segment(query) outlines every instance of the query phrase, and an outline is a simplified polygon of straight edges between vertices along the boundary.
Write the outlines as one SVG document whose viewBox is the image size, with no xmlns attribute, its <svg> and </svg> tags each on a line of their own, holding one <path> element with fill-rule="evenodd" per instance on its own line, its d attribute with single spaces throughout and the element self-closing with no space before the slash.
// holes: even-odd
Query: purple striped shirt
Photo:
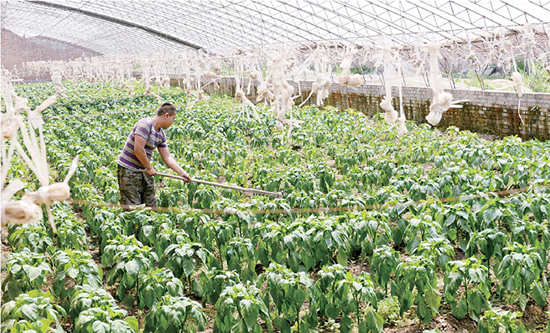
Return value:
<svg viewBox="0 0 550 333">
<path fill-rule="evenodd" d="M 117 161 L 118 164 L 128 169 L 136 171 L 146 169 L 136 156 L 134 151 L 135 135 L 138 135 L 142 137 L 146 140 L 145 149 L 146 155 L 149 161 L 150 160 L 154 149 L 158 147 L 163 148 L 167 147 L 165 132 L 162 128 L 158 131 L 154 128 L 153 119 L 149 117 L 148 118 L 144 118 L 138 121 L 130 133 L 124 147 L 121 152 Z"/>
</svg>

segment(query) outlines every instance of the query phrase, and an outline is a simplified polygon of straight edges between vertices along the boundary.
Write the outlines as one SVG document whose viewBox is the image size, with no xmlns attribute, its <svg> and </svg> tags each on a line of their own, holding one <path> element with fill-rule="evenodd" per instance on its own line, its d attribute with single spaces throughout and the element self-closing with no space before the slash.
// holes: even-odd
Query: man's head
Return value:
<svg viewBox="0 0 550 333">
<path fill-rule="evenodd" d="M 165 129 L 171 126 L 177 114 L 177 109 L 172 104 L 168 103 L 165 103 L 158 109 L 157 114 L 157 118 L 161 121 L 160 124 L 161 128 Z"/>
</svg>

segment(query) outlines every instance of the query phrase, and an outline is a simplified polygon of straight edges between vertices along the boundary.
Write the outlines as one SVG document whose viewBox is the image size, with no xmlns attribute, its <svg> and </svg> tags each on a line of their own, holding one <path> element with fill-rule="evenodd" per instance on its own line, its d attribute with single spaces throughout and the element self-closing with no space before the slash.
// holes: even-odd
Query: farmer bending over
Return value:
<svg viewBox="0 0 550 333">
<path fill-rule="evenodd" d="M 117 161 L 118 167 L 118 181 L 120 192 L 120 205 L 137 205 L 144 204 L 150 207 L 157 207 L 157 202 L 155 192 L 154 176 L 156 173 L 150 162 L 151 157 L 154 149 L 157 148 L 165 164 L 181 176 L 188 182 L 191 180 L 189 175 L 181 168 L 170 154 L 167 144 L 164 130 L 171 126 L 178 112 L 172 104 L 166 103 L 159 108 L 156 116 L 144 118 L 138 121 L 130 133 L 123 149 Z"/>
</svg>

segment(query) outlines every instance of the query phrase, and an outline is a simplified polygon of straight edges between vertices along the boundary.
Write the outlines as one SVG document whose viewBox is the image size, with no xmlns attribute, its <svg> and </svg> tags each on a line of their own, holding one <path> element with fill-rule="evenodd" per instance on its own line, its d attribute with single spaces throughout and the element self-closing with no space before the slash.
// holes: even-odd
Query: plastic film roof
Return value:
<svg viewBox="0 0 550 333">
<path fill-rule="evenodd" d="M 225 54 L 230 50 L 251 48 L 293 43 L 323 42 L 364 43 L 391 43 L 397 46 L 411 46 L 417 41 L 449 40 L 463 43 L 498 29 L 506 29 L 508 34 L 516 33 L 524 24 L 537 25 L 550 23 L 550 0 L 510 1 L 422 1 L 308 0 L 254 0 L 170 1 L 166 0 L 146 1 L 110 1 L 106 0 L 38 1 L 2 0 L 2 27 L 27 37 L 42 36 L 56 39 L 85 47 L 106 55 L 141 54 L 201 49 L 218 54 Z"/>
</svg>

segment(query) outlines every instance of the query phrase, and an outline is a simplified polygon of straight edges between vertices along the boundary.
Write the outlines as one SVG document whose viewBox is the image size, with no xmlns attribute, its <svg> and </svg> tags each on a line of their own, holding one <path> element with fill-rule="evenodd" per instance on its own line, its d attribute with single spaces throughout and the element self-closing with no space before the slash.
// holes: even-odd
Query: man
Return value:
<svg viewBox="0 0 550 333">
<path fill-rule="evenodd" d="M 144 204 L 147 206 L 157 208 L 157 203 L 155 189 L 154 176 L 156 173 L 150 162 L 153 150 L 157 148 L 165 164 L 185 179 L 186 182 L 190 182 L 190 177 L 177 163 L 174 158 L 170 155 L 167 144 L 164 130 L 171 126 L 176 116 L 177 112 L 176 108 L 171 104 L 165 103 L 158 110 L 156 116 L 144 118 L 138 121 L 130 133 L 123 149 L 117 161 L 118 167 L 118 180 L 120 192 L 120 204 L 125 205 L 137 205 Z"/>
</svg>

